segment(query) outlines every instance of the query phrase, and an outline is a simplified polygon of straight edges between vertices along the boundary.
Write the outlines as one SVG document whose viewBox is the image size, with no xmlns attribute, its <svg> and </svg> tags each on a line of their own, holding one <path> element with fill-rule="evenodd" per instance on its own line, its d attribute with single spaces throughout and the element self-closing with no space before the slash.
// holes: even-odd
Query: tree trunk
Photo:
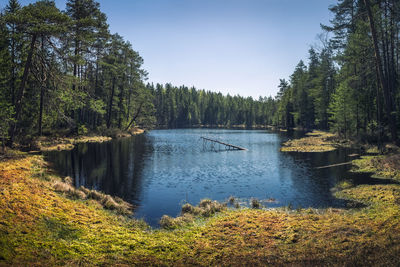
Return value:
<svg viewBox="0 0 400 267">
<path fill-rule="evenodd" d="M 123 75 L 123 76 L 120 87 L 119 102 L 119 107 L 118 124 L 118 128 L 121 129 L 122 127 L 123 103 L 124 91 L 124 87 L 125 75 Z"/>
<path fill-rule="evenodd" d="M 79 46 L 78 48 L 79 44 L 79 41 L 77 40 L 75 40 L 75 48 L 74 53 L 75 59 L 74 57 L 73 73 L 73 77 L 76 78 L 77 74 L 77 70 L 78 66 L 76 62 L 78 54 Z M 76 88 L 76 81 L 73 81 L 73 87 L 72 87 L 74 91 Z"/>
<path fill-rule="evenodd" d="M 389 125 L 391 134 L 391 138 L 394 143 L 398 143 L 397 137 L 396 120 L 395 115 L 392 111 L 392 102 L 390 96 L 390 91 L 388 85 L 388 81 L 384 74 L 381 57 L 378 44 L 378 39 L 374 21 L 370 5 L 369 0 L 364 0 L 365 5 L 367 10 L 373 42 L 375 54 L 375 58 L 377 67 L 377 73 L 379 78 L 379 82 L 383 90 L 385 105 L 386 112 L 389 120 Z"/>
<path fill-rule="evenodd" d="M 110 98 L 109 102 L 108 113 L 107 124 L 107 128 L 110 128 L 111 124 L 112 111 L 112 107 L 114 95 L 115 87 L 116 78 L 114 77 L 113 76 L 112 85 L 112 89 Z"/>
<path fill-rule="evenodd" d="M 141 111 L 143 104 L 143 102 L 140 103 L 140 104 L 137 112 L 128 125 L 125 129 L 125 131 L 129 130 L 129 129 L 133 123 L 139 115 Z"/>
<path fill-rule="evenodd" d="M 10 83 L 11 97 L 11 101 L 12 105 L 15 105 L 15 94 L 16 84 L 15 86 L 16 80 L 16 72 L 15 53 L 16 55 L 15 42 L 16 42 L 14 37 L 15 35 L 15 26 L 12 26 L 12 36 L 13 36 L 10 41 L 11 41 L 11 78 Z"/>
<path fill-rule="evenodd" d="M 32 63 L 33 51 L 34 53 L 36 38 L 37 40 L 37 36 L 38 35 L 34 34 L 31 39 L 30 47 L 25 65 L 22 79 L 18 93 L 16 96 L 15 111 L 15 121 L 10 129 L 10 134 L 9 145 L 12 146 L 14 141 L 17 124 L 19 120 L 22 108 L 22 101 L 26 85 L 30 71 L 30 70 Z"/>
<path fill-rule="evenodd" d="M 39 110 L 38 127 L 38 135 L 41 136 L 42 134 L 42 129 L 43 111 L 44 100 L 45 86 L 45 80 L 46 80 L 45 76 L 44 61 L 41 65 L 41 71 L 40 98 Z M 42 53 L 44 56 L 44 38 L 42 35 L 41 46 Z"/>
</svg>

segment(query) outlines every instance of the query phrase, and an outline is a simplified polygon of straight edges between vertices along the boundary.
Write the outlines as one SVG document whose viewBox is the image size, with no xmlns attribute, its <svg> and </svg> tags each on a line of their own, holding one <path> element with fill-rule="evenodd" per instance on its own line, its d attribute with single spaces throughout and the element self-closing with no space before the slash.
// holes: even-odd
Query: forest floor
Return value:
<svg viewBox="0 0 400 267">
<path fill-rule="evenodd" d="M 272 209 L 228 208 L 224 205 L 210 200 L 205 200 L 195 207 L 187 204 L 182 207 L 182 216 L 175 218 L 165 217 L 160 221 L 165 229 L 152 229 L 143 222 L 127 216 L 132 208 L 120 199 L 83 188 L 76 189 L 71 185 L 68 177 L 60 177 L 49 169 L 41 156 L 20 153 L 18 157 L 0 162 L 0 266 L 15 265 L 43 265 L 47 266 L 64 265 L 157 265 L 174 266 L 191 265 L 208 266 L 212 265 L 231 266 L 264 265 L 363 265 L 397 266 L 400 261 L 400 184 L 386 185 L 341 186 L 342 190 L 335 193 L 338 197 L 363 203 L 364 207 L 347 209 L 305 209 L 291 210 L 286 208 Z M 374 161 L 375 169 L 380 165 Z"/>
</svg>

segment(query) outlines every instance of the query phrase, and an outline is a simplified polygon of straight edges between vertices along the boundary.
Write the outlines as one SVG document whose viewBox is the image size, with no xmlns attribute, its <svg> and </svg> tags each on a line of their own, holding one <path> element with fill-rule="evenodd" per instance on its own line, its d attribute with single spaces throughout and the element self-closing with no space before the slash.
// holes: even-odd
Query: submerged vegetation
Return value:
<svg viewBox="0 0 400 267">
<path fill-rule="evenodd" d="M 252 265 L 303 265 L 350 264 L 365 265 L 395 265 L 400 259 L 400 210 L 398 206 L 400 199 L 400 185 L 366 185 L 355 187 L 347 185 L 335 195 L 367 204 L 366 208 L 345 210 L 337 209 L 316 210 L 312 209 L 272 209 L 268 210 L 243 208 L 238 210 L 229 209 L 223 204 L 207 199 L 201 201 L 198 206 L 182 205 L 182 216 L 175 218 L 164 216 L 160 222 L 162 229 L 151 229 L 143 222 L 122 215 L 112 206 L 123 203 L 118 199 L 86 188 L 74 189 L 69 177 L 62 179 L 47 171 L 46 164 L 40 156 L 27 156 L 0 163 L 0 264 L 27 265 L 31 264 L 50 265 L 100 265 L 109 264 L 174 265 Z"/>
</svg>

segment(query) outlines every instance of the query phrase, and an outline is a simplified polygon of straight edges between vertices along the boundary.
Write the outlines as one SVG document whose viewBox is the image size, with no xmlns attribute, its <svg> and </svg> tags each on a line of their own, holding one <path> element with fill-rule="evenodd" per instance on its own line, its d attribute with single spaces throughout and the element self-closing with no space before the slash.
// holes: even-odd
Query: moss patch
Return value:
<svg viewBox="0 0 400 267">
<path fill-rule="evenodd" d="M 359 159 L 353 160 L 352 163 L 354 166 L 352 170 L 354 172 L 362 172 L 373 173 L 373 176 L 377 178 L 388 178 L 398 180 L 400 180 L 400 154 L 391 154 L 389 155 L 367 156 L 363 156 Z"/>
<path fill-rule="evenodd" d="M 82 143 L 90 143 L 97 142 L 99 143 L 109 141 L 113 138 L 105 136 L 104 136 L 78 136 L 74 137 L 50 137 L 52 138 L 44 137 L 40 137 L 36 142 L 36 146 L 37 146 L 39 150 L 43 151 L 66 150 L 71 150 L 74 148 L 75 144 Z"/>
<path fill-rule="evenodd" d="M 113 131 L 111 129 L 109 133 L 104 134 L 108 136 L 101 136 L 97 135 L 91 136 L 85 136 L 63 137 L 47 137 L 43 136 L 39 138 L 35 141 L 35 146 L 41 151 L 67 150 L 72 150 L 76 144 L 81 143 L 100 143 L 110 141 L 112 137 L 116 138 L 127 137 L 134 135 L 143 134 L 146 130 L 135 127 L 125 132 L 117 130 Z"/>
<path fill-rule="evenodd" d="M 284 152 L 323 152 L 332 151 L 336 149 L 332 140 L 336 135 L 326 132 L 318 131 L 312 131 L 314 132 L 307 133 L 307 137 L 291 140 L 285 142 L 280 150 Z"/>
</svg>

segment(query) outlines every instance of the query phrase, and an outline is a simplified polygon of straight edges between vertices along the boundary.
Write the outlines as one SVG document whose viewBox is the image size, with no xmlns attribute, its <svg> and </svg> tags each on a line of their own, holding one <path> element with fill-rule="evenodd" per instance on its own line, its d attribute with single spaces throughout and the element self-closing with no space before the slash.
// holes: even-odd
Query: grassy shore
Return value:
<svg viewBox="0 0 400 267">
<path fill-rule="evenodd" d="M 184 205 L 182 217 L 175 218 L 164 218 L 163 226 L 168 229 L 151 229 L 144 222 L 129 218 L 111 206 L 107 206 L 101 198 L 90 197 L 88 192 L 83 195 L 59 188 L 60 183 L 68 183 L 68 179 L 56 176 L 47 168 L 46 163 L 40 156 L 26 156 L 0 163 L 0 265 L 111 265 L 199 265 L 203 266 L 216 265 L 242 266 L 251 265 L 376 265 L 395 266 L 400 260 L 400 185 L 385 185 L 363 186 L 345 189 L 336 193 L 339 197 L 351 199 L 365 203 L 366 208 L 345 210 L 335 209 L 316 210 L 312 209 L 293 210 L 281 209 L 270 210 L 260 209 L 227 209 L 224 205 L 208 200 L 196 207 Z M 103 199 L 108 197 L 103 194 Z"/>
<path fill-rule="evenodd" d="M 117 131 L 110 131 L 108 135 L 98 135 L 94 134 L 90 135 L 80 135 L 69 137 L 62 136 L 58 137 L 54 136 L 49 137 L 43 136 L 35 141 L 35 146 L 41 151 L 66 150 L 72 150 L 76 144 L 81 143 L 100 143 L 104 142 L 109 141 L 113 138 L 128 137 L 134 135 L 141 134 L 145 132 L 145 130 L 138 128 L 133 128 L 130 130 L 125 132 Z"/>
<path fill-rule="evenodd" d="M 334 140 L 336 137 L 336 135 L 326 132 L 318 131 L 314 131 L 306 134 L 306 137 L 298 139 L 289 140 L 282 145 L 281 151 L 284 152 L 323 152 L 332 151 L 336 149 Z"/>
<path fill-rule="evenodd" d="M 390 153 L 392 154 L 376 155 L 371 155 L 363 156 L 359 159 L 353 160 L 352 162 L 355 167 L 351 170 L 354 172 L 359 172 L 372 173 L 372 177 L 379 178 L 393 179 L 399 181 L 400 181 L 400 154 L 396 153 Z"/>
</svg>

